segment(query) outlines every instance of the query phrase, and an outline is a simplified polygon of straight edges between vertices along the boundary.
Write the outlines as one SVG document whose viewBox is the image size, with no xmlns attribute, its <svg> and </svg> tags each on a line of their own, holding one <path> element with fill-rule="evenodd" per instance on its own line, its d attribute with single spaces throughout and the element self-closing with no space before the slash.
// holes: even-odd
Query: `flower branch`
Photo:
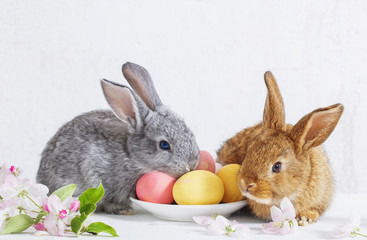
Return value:
<svg viewBox="0 0 367 240">
<path fill-rule="evenodd" d="M 73 232 L 77 235 L 86 233 L 98 234 L 102 232 L 109 234 L 112 236 L 118 236 L 115 230 L 109 225 L 99 222 L 94 223 L 87 225 L 85 223 L 88 217 L 95 211 L 97 204 L 104 194 L 104 189 L 101 183 L 98 188 L 92 188 L 88 189 L 77 199 L 72 197 L 76 188 L 75 184 L 68 185 L 57 190 L 49 196 L 47 196 L 49 189 L 44 185 L 40 184 L 36 184 L 27 179 L 19 179 L 21 171 L 13 166 L 9 168 L 4 164 L 0 169 L 0 230 L 1 234 L 19 233 L 33 226 L 37 232 L 45 232 L 51 235 L 63 236 L 67 232 Z"/>
</svg>

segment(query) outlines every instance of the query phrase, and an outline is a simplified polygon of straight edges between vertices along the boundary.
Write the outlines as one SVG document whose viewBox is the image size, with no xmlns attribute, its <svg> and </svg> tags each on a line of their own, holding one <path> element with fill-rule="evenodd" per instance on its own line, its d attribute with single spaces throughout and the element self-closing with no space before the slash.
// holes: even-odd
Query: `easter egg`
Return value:
<svg viewBox="0 0 367 240">
<path fill-rule="evenodd" d="M 220 203 L 223 197 L 224 191 L 224 187 L 222 182 L 220 178 L 212 172 L 204 170 L 195 170 L 185 174 L 179 178 L 176 182 L 173 187 L 173 197 L 177 204 L 182 205 L 197 205 L 216 204 Z"/>
<path fill-rule="evenodd" d="M 176 179 L 169 175 L 162 172 L 151 172 L 145 174 L 141 177 L 139 179 L 136 186 L 136 193 L 139 200 L 155 203 L 165 204 L 169 204 L 173 202 L 173 198 L 172 191 L 174 185 L 176 181 Z"/>
<path fill-rule="evenodd" d="M 240 169 L 241 165 L 237 164 L 229 164 L 224 166 L 217 172 L 217 176 L 222 180 L 224 187 L 224 195 L 222 201 L 222 202 L 227 203 L 239 201 L 245 198 L 243 196 L 239 189 L 237 182 L 237 176 Z"/>
<path fill-rule="evenodd" d="M 215 161 L 211 154 L 209 152 L 202 150 L 200 150 L 200 158 L 199 163 L 196 169 L 197 170 L 205 170 L 209 171 L 213 173 L 215 173 Z"/>
</svg>

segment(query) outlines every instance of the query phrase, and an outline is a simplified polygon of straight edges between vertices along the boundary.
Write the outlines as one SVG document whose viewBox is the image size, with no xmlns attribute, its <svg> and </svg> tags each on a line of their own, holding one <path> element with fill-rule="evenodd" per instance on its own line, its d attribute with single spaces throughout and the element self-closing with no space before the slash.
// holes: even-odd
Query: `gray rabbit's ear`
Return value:
<svg viewBox="0 0 367 240">
<path fill-rule="evenodd" d="M 108 103 L 112 109 L 115 115 L 121 120 L 127 123 L 132 127 L 136 129 L 141 123 L 139 112 L 139 108 L 136 100 L 131 90 L 126 86 L 115 83 L 105 79 L 101 79 L 101 84 L 105 97 Z"/>
<path fill-rule="evenodd" d="M 135 92 L 143 101 L 150 109 L 154 111 L 158 106 L 163 105 L 156 91 L 154 86 L 150 75 L 148 71 L 142 67 L 138 65 L 133 63 L 127 62 L 122 67 L 122 71 L 124 76 L 129 83 L 132 87 Z"/>
<path fill-rule="evenodd" d="M 263 119 L 264 127 L 266 128 L 283 130 L 284 132 L 286 129 L 285 116 L 284 103 L 277 84 L 275 79 L 271 72 L 267 71 L 264 76 L 265 81 L 268 91 L 263 115 Z"/>
<path fill-rule="evenodd" d="M 325 108 L 321 108 L 317 109 L 310 113 L 304 116 L 297 124 L 292 127 L 290 134 L 290 138 L 295 142 L 295 146 L 298 151 L 303 151 L 321 145 L 329 136 L 332 132 L 336 126 L 343 112 L 343 105 L 339 104 L 336 104 Z"/>
</svg>

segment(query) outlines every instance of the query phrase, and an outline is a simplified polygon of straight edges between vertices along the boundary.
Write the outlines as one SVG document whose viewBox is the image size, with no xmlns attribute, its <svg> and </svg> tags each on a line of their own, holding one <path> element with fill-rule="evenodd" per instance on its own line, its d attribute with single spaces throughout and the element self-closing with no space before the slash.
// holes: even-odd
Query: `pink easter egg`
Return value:
<svg viewBox="0 0 367 240">
<path fill-rule="evenodd" d="M 200 158 L 198 166 L 196 169 L 197 170 L 205 170 L 209 171 L 213 173 L 215 173 L 215 161 L 211 154 L 208 152 L 204 150 L 200 150 Z"/>
<path fill-rule="evenodd" d="M 173 202 L 173 197 L 172 192 L 173 186 L 176 181 L 176 179 L 169 175 L 162 172 L 151 172 L 145 174 L 141 177 L 139 179 L 136 186 L 136 193 L 139 200 L 155 203 L 165 204 L 169 204 Z"/>
</svg>

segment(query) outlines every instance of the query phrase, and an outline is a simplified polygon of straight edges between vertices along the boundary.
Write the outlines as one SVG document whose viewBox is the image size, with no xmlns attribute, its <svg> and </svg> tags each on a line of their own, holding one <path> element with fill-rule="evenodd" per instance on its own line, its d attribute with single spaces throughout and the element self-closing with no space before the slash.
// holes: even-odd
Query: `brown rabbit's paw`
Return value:
<svg viewBox="0 0 367 240">
<path fill-rule="evenodd" d="M 318 220 L 319 216 L 319 214 L 318 212 L 313 210 L 309 210 L 309 211 L 302 212 L 297 215 L 296 220 L 298 221 L 298 225 L 301 226 L 305 226 L 314 223 Z"/>
</svg>

